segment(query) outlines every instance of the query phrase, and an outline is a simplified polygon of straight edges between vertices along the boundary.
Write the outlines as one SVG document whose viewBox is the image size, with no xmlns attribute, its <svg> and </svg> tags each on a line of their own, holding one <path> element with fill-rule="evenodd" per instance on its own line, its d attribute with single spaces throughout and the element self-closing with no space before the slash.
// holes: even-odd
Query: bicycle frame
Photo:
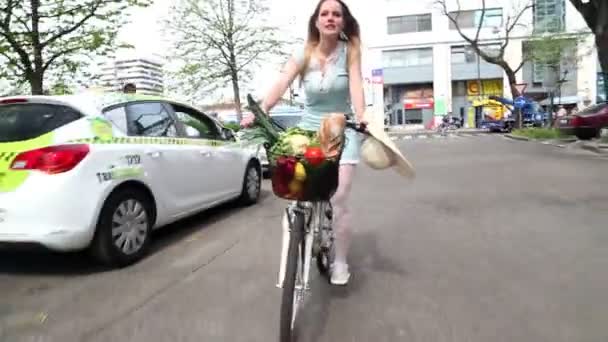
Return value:
<svg viewBox="0 0 608 342">
<path fill-rule="evenodd" d="M 302 242 L 304 249 L 303 254 L 300 250 L 300 254 L 303 258 L 304 269 L 302 270 L 302 284 L 304 289 L 309 289 L 310 270 L 314 247 L 320 248 L 322 244 L 326 242 L 320 231 L 324 228 L 325 213 L 329 203 L 327 201 L 315 202 L 309 202 L 293 201 L 286 209 L 286 215 L 283 216 L 282 225 L 282 244 L 277 287 L 282 289 L 284 280 L 291 230 L 294 229 L 291 219 L 297 210 L 304 215 L 306 223 L 304 227 L 303 238 Z"/>
<path fill-rule="evenodd" d="M 318 197 L 311 196 L 306 199 L 313 201 L 292 201 L 285 210 L 282 220 L 282 238 L 278 281 L 276 286 L 282 290 L 280 329 L 281 342 L 291 340 L 299 305 L 304 301 L 305 294 L 310 290 L 310 271 L 313 258 L 317 257 L 317 267 L 322 275 L 330 276 L 329 268 L 333 260 L 333 237 L 331 205 L 329 195 L 320 193 Z M 348 120 L 352 115 L 345 114 L 346 121 L 345 128 L 349 128 L 363 134 L 369 134 L 364 124 L 358 124 Z M 247 97 L 251 111 L 258 117 L 265 114 L 250 94 Z M 343 134 L 339 153 L 336 162 L 340 161 L 343 150 L 347 143 L 346 130 Z M 271 125 L 280 132 L 285 130 L 270 117 Z M 264 144 L 268 154 L 271 147 L 269 142 Z M 316 201 L 320 197 L 323 201 Z M 289 278 L 285 278 L 288 272 Z M 338 189 L 330 189 L 334 191 Z"/>
</svg>

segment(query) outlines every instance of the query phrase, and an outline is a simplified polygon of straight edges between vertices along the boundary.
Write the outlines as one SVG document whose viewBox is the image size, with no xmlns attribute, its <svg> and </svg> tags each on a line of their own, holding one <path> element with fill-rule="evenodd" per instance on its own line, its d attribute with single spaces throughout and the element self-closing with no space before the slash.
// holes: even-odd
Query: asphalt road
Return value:
<svg viewBox="0 0 608 342">
<path fill-rule="evenodd" d="M 357 227 L 351 259 L 354 275 L 348 288 L 334 288 L 317 281 L 300 327 L 300 341 L 353 341 L 580 342 L 604 342 L 608 340 L 608 194 L 607 189 L 608 161 L 590 153 L 504 139 L 499 136 L 398 141 L 417 168 L 418 178 L 412 183 L 403 182 L 394 172 L 376 172 L 362 167 L 358 174 L 352 202 Z M 226 206 L 177 224 L 157 234 L 151 255 L 139 264 L 123 270 L 109 271 L 92 267 L 83 255 L 0 254 L 0 341 L 143 341 L 147 342 L 188 341 L 277 341 L 280 292 L 276 287 L 280 236 L 279 219 L 284 203 L 272 197 L 267 186 L 261 205 L 242 209 Z"/>
</svg>

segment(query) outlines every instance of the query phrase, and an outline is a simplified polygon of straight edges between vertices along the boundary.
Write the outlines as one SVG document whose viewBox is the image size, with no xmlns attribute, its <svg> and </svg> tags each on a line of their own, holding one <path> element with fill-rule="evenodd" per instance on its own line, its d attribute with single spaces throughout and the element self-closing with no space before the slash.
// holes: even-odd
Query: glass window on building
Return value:
<svg viewBox="0 0 608 342">
<path fill-rule="evenodd" d="M 460 64 L 477 63 L 477 55 L 471 46 L 453 46 L 451 49 L 451 63 L 456 64 Z M 493 57 L 499 56 L 501 47 L 500 44 L 483 44 L 485 45 L 480 45 L 480 49 L 484 52 Z"/>
<path fill-rule="evenodd" d="M 412 15 L 389 17 L 387 19 L 387 30 L 388 34 L 397 34 L 417 32 L 424 32 L 432 30 L 432 18 L 431 14 L 421 14 L 417 15 Z"/>
<path fill-rule="evenodd" d="M 502 26 L 503 15 L 502 8 L 495 8 L 493 9 L 486 9 L 483 20 L 483 24 L 482 27 L 498 27 Z M 479 10 L 475 12 L 475 20 L 474 27 L 479 27 L 483 11 Z"/>
<path fill-rule="evenodd" d="M 532 66 L 533 72 L 533 82 L 535 86 L 539 85 L 543 85 L 542 84 L 544 80 L 544 69 L 545 69 L 543 64 L 535 61 Z"/>
<path fill-rule="evenodd" d="M 565 30 L 565 0 L 535 0 L 533 12 L 534 22 L 534 30 L 537 32 L 557 32 Z"/>
<path fill-rule="evenodd" d="M 473 28 L 480 27 L 481 17 L 483 10 L 467 10 L 465 11 L 458 11 L 450 12 L 449 16 L 455 19 L 460 29 Z M 487 8 L 484 15 L 482 27 L 501 27 L 503 20 L 503 12 L 502 8 Z M 451 20 L 448 27 L 452 30 L 457 30 L 456 26 Z"/>
<path fill-rule="evenodd" d="M 480 49 L 485 53 L 492 57 L 497 57 L 500 55 L 501 51 L 501 45 L 499 44 L 482 44 L 484 45 L 480 45 Z"/>
<path fill-rule="evenodd" d="M 476 54 L 470 46 L 453 46 L 451 49 L 451 62 L 454 64 L 460 64 L 475 63 L 477 59 L 475 58 Z"/>
<path fill-rule="evenodd" d="M 422 48 L 420 49 L 409 49 L 397 50 L 383 51 L 383 68 L 400 67 L 406 67 L 430 65 L 433 65 L 433 48 Z"/>
</svg>

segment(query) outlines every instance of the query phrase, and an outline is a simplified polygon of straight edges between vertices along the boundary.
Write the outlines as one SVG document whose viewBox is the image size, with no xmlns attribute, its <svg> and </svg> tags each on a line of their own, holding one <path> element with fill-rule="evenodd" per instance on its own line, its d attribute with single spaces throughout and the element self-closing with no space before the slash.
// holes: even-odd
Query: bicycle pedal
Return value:
<svg viewBox="0 0 608 342">
<path fill-rule="evenodd" d="M 311 288 L 310 285 L 306 285 L 303 289 L 303 286 L 301 285 L 297 285 L 296 284 L 295 289 L 299 291 L 309 292 Z"/>
</svg>

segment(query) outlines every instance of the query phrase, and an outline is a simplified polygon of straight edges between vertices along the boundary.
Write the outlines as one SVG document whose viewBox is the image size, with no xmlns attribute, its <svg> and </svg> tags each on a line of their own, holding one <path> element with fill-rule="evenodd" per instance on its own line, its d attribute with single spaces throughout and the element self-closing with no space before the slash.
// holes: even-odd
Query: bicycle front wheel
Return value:
<svg viewBox="0 0 608 342">
<path fill-rule="evenodd" d="M 303 289 L 299 289 L 297 285 L 302 285 L 301 277 L 298 276 L 303 267 L 303 263 L 301 257 L 303 249 L 302 245 L 305 221 L 303 213 L 295 212 L 290 234 L 290 239 L 287 256 L 285 276 L 284 275 L 280 320 L 280 342 L 291 342 L 294 325 L 300 298 L 300 291 Z"/>
</svg>

